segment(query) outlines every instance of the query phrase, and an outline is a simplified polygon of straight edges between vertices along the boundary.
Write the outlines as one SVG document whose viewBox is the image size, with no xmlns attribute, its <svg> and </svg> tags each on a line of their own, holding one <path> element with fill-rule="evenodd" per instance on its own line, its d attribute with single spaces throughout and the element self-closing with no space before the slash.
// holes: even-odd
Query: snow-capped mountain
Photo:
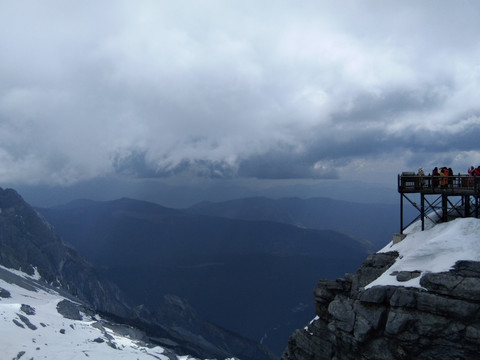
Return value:
<svg viewBox="0 0 480 360">
<path fill-rule="evenodd" d="M 77 300 L 66 298 L 43 282 L 37 274 L 31 276 L 16 270 L 6 268 L 2 266 L 0 270 L 0 336 L 3 359 L 142 359 L 181 360 L 191 358 L 187 356 L 178 356 L 160 346 L 150 346 L 143 341 L 144 337 L 141 332 L 133 328 L 112 323 L 102 319 L 99 315 L 94 313 Z"/>
<path fill-rule="evenodd" d="M 0 188 L 0 258 L 2 286 L 0 305 L 4 308 L 2 317 L 9 326 L 0 326 L 0 359 L 4 359 L 4 348 L 13 351 L 11 358 L 23 358 L 27 352 L 33 349 L 38 353 L 30 353 L 26 359 L 37 358 L 38 354 L 45 353 L 48 359 L 76 358 L 60 356 L 65 348 L 78 350 L 81 343 L 84 350 L 78 358 L 86 358 L 91 349 L 99 350 L 94 345 L 103 344 L 117 350 L 123 348 L 125 354 L 138 348 L 139 352 L 162 358 L 182 358 L 174 354 L 190 355 L 196 358 L 208 358 L 223 359 L 235 357 L 245 359 L 273 359 L 272 354 L 261 345 L 199 318 L 191 307 L 184 300 L 174 296 L 158 300 L 160 306 L 153 312 L 146 311 L 143 306 L 126 301 L 120 289 L 102 277 L 98 270 L 81 256 L 76 250 L 64 243 L 42 216 L 26 203 L 15 190 Z M 120 336 L 126 328 L 129 335 L 146 333 L 139 338 L 162 347 L 149 348 Z M 113 325 L 105 320 L 100 321 L 95 313 L 121 324 L 128 324 L 135 327 Z M 22 270 L 24 274 L 12 282 L 12 272 L 6 269 Z M 69 303 L 61 300 L 73 297 Z M 120 353 L 115 353 L 115 358 L 122 358 Z M 52 341 L 55 334 L 62 335 Z M 51 339 L 42 343 L 42 338 Z M 126 358 L 137 358 L 130 354 Z M 106 358 L 99 354 L 98 359 Z"/>
<path fill-rule="evenodd" d="M 450 222 L 437 224 L 422 232 L 418 223 L 405 230 L 406 238 L 396 243 L 391 242 L 379 252 L 368 257 L 355 274 L 346 274 L 345 279 L 321 280 L 315 289 L 316 316 L 304 329 L 298 330 L 292 335 L 281 360 L 332 360 L 380 359 L 387 360 L 414 359 L 418 360 L 443 359 L 480 359 L 480 218 L 460 218 Z"/>
</svg>

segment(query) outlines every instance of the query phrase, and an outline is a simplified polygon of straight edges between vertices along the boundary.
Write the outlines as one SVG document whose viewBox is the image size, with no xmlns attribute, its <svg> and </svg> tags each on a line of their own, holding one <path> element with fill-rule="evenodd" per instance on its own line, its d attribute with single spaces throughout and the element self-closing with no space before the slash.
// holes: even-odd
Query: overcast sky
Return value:
<svg viewBox="0 0 480 360">
<path fill-rule="evenodd" d="M 435 166 L 447 165 L 464 174 L 470 165 L 480 166 L 480 1 L 302 1 L 148 0 L 128 1 L 116 0 L 48 1 L 0 0 L 0 183 L 68 185 L 110 175 L 141 178 L 186 176 L 203 178 L 312 179 L 378 176 L 383 182 L 394 181 L 397 173 L 423 166 L 428 173 Z"/>
</svg>

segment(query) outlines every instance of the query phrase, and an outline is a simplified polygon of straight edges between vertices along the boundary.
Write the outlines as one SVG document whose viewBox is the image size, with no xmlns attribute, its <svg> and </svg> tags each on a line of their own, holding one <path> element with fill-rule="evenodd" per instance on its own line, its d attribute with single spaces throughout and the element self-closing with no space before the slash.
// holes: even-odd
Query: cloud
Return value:
<svg viewBox="0 0 480 360">
<path fill-rule="evenodd" d="M 171 177 L 181 174 L 217 178 L 250 177 L 264 179 L 334 178 L 343 176 L 347 168 L 360 172 L 377 167 L 391 173 L 401 171 L 396 167 L 427 159 L 455 162 L 464 168 L 480 150 L 475 134 L 479 129 L 480 64 L 477 35 L 480 27 L 476 18 L 480 5 L 470 2 L 454 4 L 432 2 L 345 2 L 341 8 L 327 1 L 307 1 L 297 5 L 288 2 L 218 1 L 183 1 L 169 3 L 146 0 L 135 4 L 125 1 L 68 3 L 57 1 L 20 1 L 0 4 L 0 33 L 5 34 L 0 43 L 0 179 L 5 182 L 68 184 L 110 174 L 141 177 Z"/>
</svg>

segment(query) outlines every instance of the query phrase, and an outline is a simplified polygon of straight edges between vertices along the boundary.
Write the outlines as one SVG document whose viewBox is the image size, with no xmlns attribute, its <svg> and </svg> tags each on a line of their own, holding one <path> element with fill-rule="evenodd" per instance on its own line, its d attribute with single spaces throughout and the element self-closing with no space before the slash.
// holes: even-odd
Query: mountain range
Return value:
<svg viewBox="0 0 480 360">
<path fill-rule="evenodd" d="M 370 252 L 374 252 L 385 245 L 399 226 L 399 209 L 397 205 L 389 204 L 367 204 L 321 197 L 303 199 L 299 198 L 286 198 L 274 199 L 262 197 L 252 197 L 220 202 L 201 202 L 187 209 L 190 213 L 255 221 L 261 220 L 289 224 L 304 228 L 323 230 L 327 229 L 346 234 L 356 239 L 364 244 Z"/>
<path fill-rule="evenodd" d="M 22 329 L 45 328 L 42 324 L 49 325 L 46 321 L 37 321 L 46 317 L 44 313 L 34 321 L 22 309 L 17 296 L 11 296 L 12 292 L 21 292 L 20 297 L 24 299 L 23 304 L 33 307 L 39 306 L 43 309 L 48 306 L 47 313 L 54 317 L 58 316 L 55 305 L 67 299 L 75 304 L 76 312 L 82 312 L 88 315 L 89 326 L 96 312 L 111 323 L 137 329 L 141 333 L 145 333 L 141 340 L 166 349 L 168 354 L 175 354 L 170 358 L 175 360 L 178 354 L 206 358 L 226 359 L 235 356 L 240 358 L 273 359 L 274 357 L 268 350 L 257 343 L 200 318 L 186 301 L 172 295 L 158 298 L 158 308 L 153 312 L 141 306 L 135 306 L 128 300 L 129 296 L 116 285 L 100 273 L 99 269 L 89 262 L 71 246 L 67 245 L 48 222 L 12 189 L 0 189 L 0 264 L 6 270 L 0 272 L 0 279 L 9 284 L 14 283 L 24 289 L 13 289 L 5 285 L 0 290 L 4 319 L 9 324 Z M 54 327 L 31 334 L 36 341 L 42 341 L 33 334 L 42 334 L 50 339 L 53 334 L 62 330 L 57 327 L 63 320 L 56 318 Z M 58 344 L 49 342 L 46 350 L 45 344 L 36 346 L 43 350 L 36 353 L 38 357 L 46 351 L 51 358 L 61 358 L 55 351 Z M 31 349 L 31 345 L 15 342 L 13 351 L 18 351 L 15 358 L 20 359 L 26 352 L 26 348 Z M 21 278 L 30 276 L 30 280 L 24 281 L 12 275 L 12 268 L 22 272 Z M 70 345 L 91 341 L 91 337 L 82 339 L 75 336 Z M 2 348 L 8 345 L 3 343 L 7 338 L 5 334 L 2 338 Z M 36 299 L 41 302 L 36 305 L 28 299 Z M 111 340 L 107 335 L 103 334 L 102 341 Z M 42 292 L 54 293 L 53 298 L 46 295 Z M 91 349 L 79 356 L 88 356 Z M 95 331 L 86 329 L 84 325 L 78 324 L 88 332 Z M 9 332 L 7 325 L 1 329 Z M 34 284 L 27 284 L 31 280 L 36 280 Z M 19 341 L 26 334 L 22 332 Z M 104 358 L 95 352 L 97 358 Z M 55 340 L 68 339 L 69 336 Z M 66 344 L 60 344 L 64 350 Z M 42 294 L 34 294 L 41 290 Z"/>
<path fill-rule="evenodd" d="M 358 269 L 342 278 L 319 280 L 309 299 L 282 313 L 284 304 L 296 301 L 303 288 L 302 277 L 323 267 L 321 272 L 332 274 L 365 256 L 371 243 L 329 230 L 306 229 L 299 209 L 293 214 L 267 199 L 246 199 L 228 204 L 200 204 L 189 209 L 177 210 L 138 200 L 124 199 L 108 202 L 78 201 L 43 212 L 77 235 L 75 239 L 94 259 L 91 263 L 71 244 L 67 244 L 47 219 L 29 205 L 12 189 L 0 190 L 0 319 L 2 356 L 13 359 L 31 358 L 74 359 L 92 358 L 185 360 L 190 359 L 274 359 L 279 357 L 264 346 L 219 326 L 220 321 L 235 323 L 237 316 L 251 326 L 263 326 L 262 322 L 282 325 L 286 319 L 294 323 L 310 312 L 310 319 L 293 331 L 287 343 L 283 344 L 282 360 L 435 359 L 476 359 L 480 350 L 480 249 L 478 239 L 480 220 L 471 218 L 439 223 L 429 222 L 424 232 L 417 221 L 404 231 L 405 238 L 396 238 L 377 252 L 368 256 Z M 228 314 L 214 322 L 204 314 L 199 299 L 209 294 L 211 311 Z M 259 341 L 268 345 L 273 332 L 266 331 Z M 208 287 L 211 281 L 219 298 Z M 164 293 L 165 288 L 181 291 Z M 258 322 L 252 321 L 251 313 L 258 317 Z M 256 212 L 254 219 L 246 220 Z"/>
<path fill-rule="evenodd" d="M 79 183 L 66 187 L 64 186 L 12 184 L 29 203 L 41 207 L 50 207 L 67 203 L 75 199 L 94 199 L 106 201 L 125 197 L 157 203 L 172 208 L 188 208 L 202 201 L 223 202 L 228 200 L 252 197 L 264 197 L 275 199 L 290 197 L 310 198 L 315 197 L 326 197 L 345 201 L 370 204 L 377 203 L 397 204 L 399 199 L 394 186 L 387 186 L 380 184 L 371 184 L 356 180 L 345 181 L 337 179 L 333 180 L 319 180 L 291 183 L 287 181 L 283 182 L 261 182 L 261 186 L 252 186 L 248 182 L 236 181 L 232 179 L 226 182 L 212 180 L 192 183 L 188 181 L 172 183 L 158 179 L 141 179 L 129 180 L 118 177 L 102 177 Z M 392 179 L 392 184 L 395 184 L 396 179 Z"/>
<path fill-rule="evenodd" d="M 280 355 L 291 332 L 310 318 L 314 310 L 311 305 L 312 289 L 320 277 L 336 277 L 355 269 L 368 253 L 372 244 L 333 230 L 307 228 L 316 214 L 316 207 L 321 208 L 322 199 L 313 202 L 314 207 L 307 201 L 309 208 L 299 212 L 300 201 L 294 199 L 276 202 L 263 198 L 246 199 L 242 202 L 250 204 L 244 212 L 233 216 L 238 203 L 202 204 L 184 210 L 172 209 L 148 202 L 124 198 L 114 201 L 100 202 L 81 200 L 57 207 L 39 210 L 62 237 L 90 261 L 102 270 L 102 274 L 121 289 L 132 303 L 143 306 L 151 312 L 156 312 L 163 297 L 172 294 L 184 299 L 194 307 L 201 317 L 263 344 Z"/>
</svg>

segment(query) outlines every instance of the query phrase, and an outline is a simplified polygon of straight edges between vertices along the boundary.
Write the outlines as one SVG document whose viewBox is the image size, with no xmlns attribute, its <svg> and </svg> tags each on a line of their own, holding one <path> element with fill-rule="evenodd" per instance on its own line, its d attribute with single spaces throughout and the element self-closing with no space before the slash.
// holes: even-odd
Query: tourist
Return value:
<svg viewBox="0 0 480 360">
<path fill-rule="evenodd" d="M 423 188 L 425 184 L 425 174 L 423 168 L 419 168 L 418 171 L 417 175 L 419 178 L 419 184 L 421 188 Z"/>
<path fill-rule="evenodd" d="M 432 172 L 432 181 L 433 187 L 435 187 L 439 185 L 439 180 L 438 175 L 439 177 L 439 172 L 437 167 L 435 167 Z"/>
<path fill-rule="evenodd" d="M 448 183 L 449 170 L 445 167 L 442 167 L 440 171 L 440 183 L 441 187 L 447 187 Z"/>
<path fill-rule="evenodd" d="M 452 169 L 453 168 L 448 168 L 449 175 L 448 180 L 448 184 L 452 186 L 453 186 L 454 178 L 454 173 Z"/>
</svg>

